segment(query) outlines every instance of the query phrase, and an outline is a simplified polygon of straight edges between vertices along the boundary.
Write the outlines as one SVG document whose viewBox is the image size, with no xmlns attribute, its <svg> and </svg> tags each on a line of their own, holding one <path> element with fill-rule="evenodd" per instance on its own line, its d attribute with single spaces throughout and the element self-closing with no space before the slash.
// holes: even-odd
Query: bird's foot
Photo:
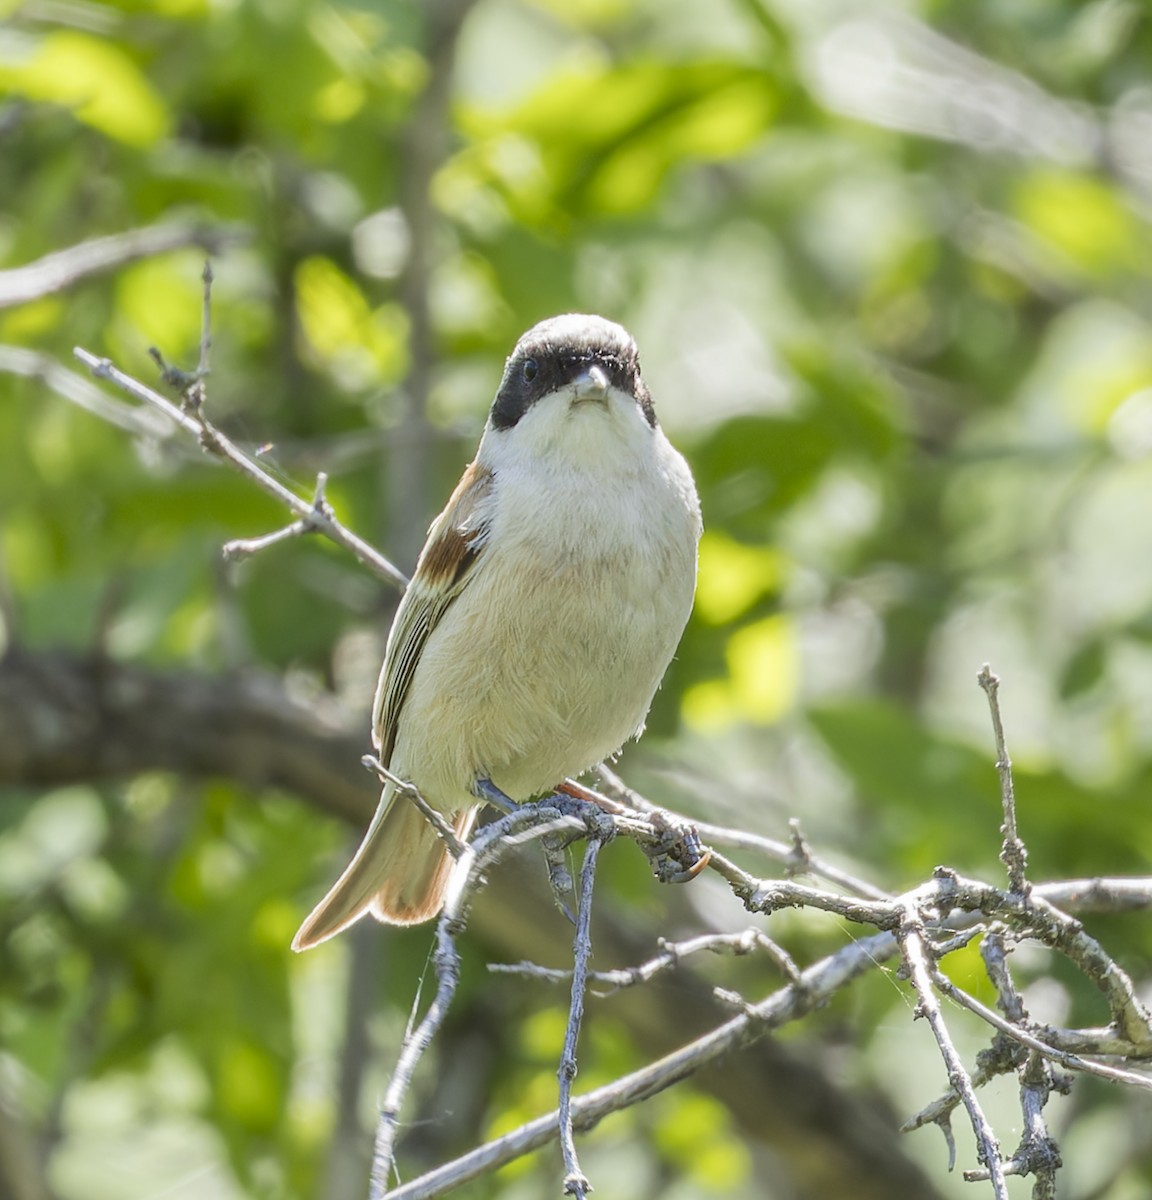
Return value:
<svg viewBox="0 0 1152 1200">
<path fill-rule="evenodd" d="M 657 879 L 664 883 L 683 883 L 695 878 L 708 864 L 712 853 L 702 844 L 698 831 L 694 825 L 671 818 L 668 814 L 658 811 L 650 818 L 657 831 L 663 835 L 658 844 L 645 848 Z"/>
</svg>

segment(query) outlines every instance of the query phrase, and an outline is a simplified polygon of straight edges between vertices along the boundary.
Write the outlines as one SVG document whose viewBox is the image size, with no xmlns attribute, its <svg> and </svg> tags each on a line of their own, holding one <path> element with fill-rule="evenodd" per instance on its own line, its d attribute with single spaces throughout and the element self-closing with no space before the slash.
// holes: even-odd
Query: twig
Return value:
<svg viewBox="0 0 1152 1200">
<path fill-rule="evenodd" d="M 369 1200 L 378 1200 L 386 1194 L 393 1164 L 395 1139 L 399 1128 L 399 1114 L 417 1065 L 438 1031 L 448 1011 L 459 980 L 460 959 L 454 940 L 455 916 L 446 910 L 438 923 L 433 961 L 438 981 L 436 994 L 422 1021 L 405 1036 L 393 1075 L 379 1111 L 370 1180 Z"/>
<path fill-rule="evenodd" d="M 316 527 L 311 516 L 293 522 L 286 526 L 267 534 L 248 539 L 234 539 L 221 546 L 221 554 L 226 561 L 235 562 L 255 555 L 271 548 L 281 542 L 293 539 L 314 531 Z"/>
<path fill-rule="evenodd" d="M 340 523 L 326 502 L 320 509 L 284 486 L 208 421 L 203 415 L 183 411 L 163 396 L 115 367 L 109 359 L 99 357 L 78 346 L 73 353 L 98 378 L 106 380 L 135 399 L 162 413 L 177 426 L 195 438 L 206 452 L 226 462 L 303 520 L 314 530 L 347 550 L 377 575 L 400 587 L 406 586 L 406 576 L 373 547 Z"/>
<path fill-rule="evenodd" d="M 938 990 L 997 1029 L 1048 1059 L 1068 1069 L 1095 1075 L 1111 1082 L 1122 1083 L 1152 1092 L 1152 1076 L 1113 1067 L 1052 1046 L 1039 1037 L 1006 1020 L 972 996 L 955 985 L 940 972 L 934 976 Z"/>
<path fill-rule="evenodd" d="M 92 274 L 123 265 L 138 259 L 193 245 L 199 246 L 209 253 L 215 253 L 226 246 L 248 240 L 250 231 L 239 225 L 210 226 L 171 223 L 144 227 L 86 241 L 47 255 L 23 266 L 0 271 L 0 309 L 28 302 L 64 289 Z"/>
<path fill-rule="evenodd" d="M 98 417 L 137 436 L 153 438 L 168 437 L 173 431 L 171 424 L 154 412 L 132 406 L 110 398 L 87 378 L 62 366 L 49 356 L 20 347 L 0 344 L 0 371 L 40 380 L 63 398 Z"/>
<path fill-rule="evenodd" d="M 589 972 L 588 978 L 610 989 L 598 995 L 606 997 L 618 991 L 645 983 L 662 973 L 675 968 L 685 958 L 702 951 L 739 956 L 762 950 L 770 956 L 790 982 L 799 983 L 801 975 L 799 969 L 788 954 L 759 929 L 751 927 L 739 933 L 702 935 L 675 944 L 659 938 L 660 953 L 642 964 L 626 969 Z M 487 970 L 492 973 L 520 975 L 556 983 L 567 981 L 573 976 L 571 971 L 548 968 L 529 962 L 512 964 L 490 963 Z"/>
<path fill-rule="evenodd" d="M 311 509 L 308 515 L 280 529 L 253 539 L 238 539 L 227 542 L 220 548 L 225 561 L 237 561 L 261 552 L 285 540 L 322 530 L 325 519 L 331 516 L 332 511 L 326 497 L 327 474 L 322 472 L 317 475 Z"/>
<path fill-rule="evenodd" d="M 990 1055 L 1016 1064 L 1020 1085 L 1020 1099 L 1023 1121 L 1023 1132 L 1020 1143 L 1005 1165 L 1006 1173 L 1032 1174 L 1035 1178 L 1032 1200 L 1055 1200 L 1055 1172 L 1062 1164 L 1055 1139 L 1049 1135 L 1043 1111 L 1053 1087 L 1053 1071 L 1048 1062 L 1035 1050 L 1024 1054 L 1019 1044 L 998 1033 Z M 998 1005 L 1008 1021 L 1022 1027 L 1029 1017 L 1008 968 L 1007 951 L 1002 929 L 995 927 L 983 939 L 980 948 L 986 971 L 997 991 Z"/>
<path fill-rule="evenodd" d="M 454 936 L 463 930 L 472 897 L 482 882 L 484 869 L 525 838 L 545 836 L 556 828 L 555 818 L 576 824 L 571 820 L 544 806 L 524 806 L 482 829 L 470 843 L 453 869 L 443 913 L 438 921 L 433 961 L 438 979 L 437 991 L 423 1019 L 404 1038 L 393 1075 L 379 1111 L 368 1200 L 378 1200 L 385 1195 L 394 1162 L 395 1141 L 399 1130 L 399 1116 L 417 1066 L 444 1021 L 458 984 L 460 960 Z"/>
<path fill-rule="evenodd" d="M 1003 838 L 1000 857 L 1007 871 L 1011 890 L 1023 894 L 1029 889 L 1026 877 L 1027 854 L 1026 847 L 1018 835 L 1011 763 L 1007 750 L 998 697 L 1000 680 L 991 670 L 989 664 L 984 664 L 976 679 L 987 696 L 993 728 L 997 758 L 996 767 L 1000 780 L 1002 804 L 1004 818 L 1002 828 Z"/>
<path fill-rule="evenodd" d="M 1024 1131 L 1020 1146 L 1013 1156 L 1012 1162 L 1020 1164 L 1022 1171 L 1033 1174 L 1036 1178 L 1033 1191 L 1033 1200 L 1056 1200 L 1056 1170 L 1063 1165 L 1057 1143 L 1049 1136 L 1043 1114 L 1043 1109 L 1054 1085 L 1052 1068 L 1038 1053 L 1032 1053 L 1021 1073 L 1021 1104 L 1024 1121 Z"/>
<path fill-rule="evenodd" d="M 196 375 L 201 381 L 209 372 L 209 359 L 212 342 L 211 331 L 211 290 L 214 277 L 210 259 L 206 259 L 202 271 L 202 309 L 200 351 Z"/>
<path fill-rule="evenodd" d="M 573 1134 L 571 1106 L 572 1100 L 572 1084 L 577 1072 L 576 1050 L 582 1021 L 589 959 L 591 954 L 591 939 L 590 928 L 593 888 L 598 854 L 603 843 L 599 836 L 591 836 L 587 842 L 582 869 L 573 952 L 573 964 L 570 1005 L 559 1069 L 559 1119 L 561 1148 L 565 1167 L 564 1194 L 583 1200 L 592 1188 L 580 1167 Z"/>
<path fill-rule="evenodd" d="M 896 953 L 896 939 L 888 933 L 860 939 L 803 971 L 800 986 L 789 984 L 709 1032 L 651 1064 L 572 1100 L 572 1120 L 575 1131 L 589 1131 L 605 1117 L 648 1099 L 728 1053 L 753 1042 L 772 1030 L 808 1013 L 856 977 Z M 552 1141 L 560 1134 L 558 1109 L 388 1192 L 386 1200 L 429 1200 L 506 1164 Z"/>
<path fill-rule="evenodd" d="M 988 931 L 981 942 L 980 951 L 986 972 L 997 992 L 999 1006 L 1009 1021 L 1020 1025 L 1027 1020 L 1028 1014 L 1016 989 L 1007 964 L 1007 952 L 1002 928 L 994 927 Z"/>
<path fill-rule="evenodd" d="M 601 764 L 595 771 L 613 796 L 624 801 L 631 808 L 641 813 L 668 812 L 674 819 L 693 824 L 701 836 L 713 845 L 754 850 L 788 866 L 795 863 L 795 842 L 784 842 L 720 825 L 698 821 L 689 816 L 665 809 L 653 803 L 631 788 L 608 766 Z M 809 855 L 805 869 L 811 874 L 836 884 L 857 895 L 878 900 L 891 898 L 890 894 L 836 867 L 815 855 Z"/>
<path fill-rule="evenodd" d="M 1061 911 L 1042 897 L 1031 897 L 1026 907 L 1027 919 L 1027 934 L 1065 955 L 1097 986 L 1107 999 L 1118 1031 L 1134 1045 L 1146 1045 L 1152 1042 L 1152 1019 L 1137 995 L 1132 979 L 1092 936 L 1087 933 L 1080 922 Z"/>
<path fill-rule="evenodd" d="M 813 907 L 836 914 L 856 923 L 870 924 L 882 930 L 894 929 L 900 922 L 899 906 L 893 899 L 875 900 L 835 893 L 799 884 L 789 880 L 764 880 L 752 876 L 714 851 L 708 866 L 727 880 L 748 911 L 770 913 L 787 907 Z M 934 885 L 926 885 L 915 893 L 927 896 L 935 893 Z"/>
<path fill-rule="evenodd" d="M 447 823 L 439 812 L 431 806 L 416 787 L 393 773 L 374 755 L 364 755 L 361 760 L 362 764 L 379 778 L 382 783 L 393 785 L 394 789 L 413 804 L 445 844 L 453 857 L 458 860 L 465 854 L 468 845 L 459 838 L 454 828 Z"/>
<path fill-rule="evenodd" d="M 1081 914 L 1134 912 L 1145 910 L 1152 901 L 1152 878 L 1110 878 L 1097 877 L 1038 883 L 1033 886 L 1034 894 L 1064 912 Z"/>
<path fill-rule="evenodd" d="M 994 1193 L 999 1200 L 1008 1200 L 1007 1187 L 999 1147 L 993 1130 L 978 1101 L 972 1081 L 954 1045 L 933 990 L 933 976 L 929 952 L 925 944 L 923 924 L 920 915 L 912 904 L 904 903 L 898 937 L 911 982 L 916 991 L 918 999 L 917 1015 L 925 1017 L 928 1021 L 947 1069 L 950 1083 L 960 1095 L 966 1109 L 977 1140 L 978 1157 L 988 1169 Z"/>
<path fill-rule="evenodd" d="M 1052 1088 L 1051 1069 L 1041 1055 L 1034 1052 L 1027 1057 L 1021 1069 L 1021 1101 L 1024 1123 L 1020 1145 L 1005 1165 L 1005 1175 L 1034 1175 L 1033 1200 L 1055 1200 L 1055 1172 L 1062 1164 L 1057 1143 L 1049 1136 L 1043 1114 L 1043 1109 Z M 982 1170 L 964 1172 L 965 1180 L 971 1182 L 983 1181 L 988 1174 Z"/>
<path fill-rule="evenodd" d="M 1016 1069 L 1026 1052 L 1019 1043 L 998 1032 L 990 1050 L 986 1050 L 977 1055 L 977 1070 L 971 1075 L 973 1087 L 978 1090 L 992 1079 Z M 948 1122 L 950 1115 L 961 1102 L 961 1094 L 952 1087 L 948 1092 L 927 1105 L 902 1124 L 900 1132 L 910 1132 L 929 1124 L 937 1124 L 947 1135 L 950 1155 L 949 1170 L 954 1167 L 955 1149 Z M 1003 938 L 995 931 L 985 933 L 980 948 L 989 977 L 1000 991 L 1001 973 L 1007 976 L 1007 967 L 1002 962 Z M 948 951 L 938 942 L 932 947 L 938 961 Z M 1021 1009 L 1009 1013 L 1010 1020 L 1019 1021 L 1023 1015 Z M 1004 993 L 1001 991 L 1001 1007 L 1005 1007 Z M 970 934 L 983 925 L 965 932 Z"/>
</svg>

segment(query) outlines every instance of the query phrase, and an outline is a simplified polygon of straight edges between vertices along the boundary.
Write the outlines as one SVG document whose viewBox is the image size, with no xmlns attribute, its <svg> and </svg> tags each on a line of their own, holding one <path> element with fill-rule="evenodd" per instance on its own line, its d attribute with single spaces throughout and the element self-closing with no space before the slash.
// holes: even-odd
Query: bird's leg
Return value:
<svg viewBox="0 0 1152 1200">
<path fill-rule="evenodd" d="M 520 806 L 507 795 L 488 778 L 478 778 L 473 785 L 473 792 L 478 798 L 491 804 L 503 812 L 511 813 L 517 810 Z"/>
</svg>

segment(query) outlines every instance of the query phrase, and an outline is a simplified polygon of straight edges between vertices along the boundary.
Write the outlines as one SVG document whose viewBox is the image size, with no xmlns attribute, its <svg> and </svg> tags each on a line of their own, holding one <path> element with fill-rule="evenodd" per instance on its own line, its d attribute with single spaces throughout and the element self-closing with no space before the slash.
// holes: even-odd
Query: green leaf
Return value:
<svg viewBox="0 0 1152 1200">
<path fill-rule="evenodd" d="M 0 61 L 0 90 L 36 101 L 64 106 L 72 110 L 79 120 L 128 145 L 141 148 L 152 146 L 168 133 L 172 116 L 158 93 L 127 52 L 111 42 L 69 29 L 45 34 L 28 52 L 11 62 Z"/>
</svg>

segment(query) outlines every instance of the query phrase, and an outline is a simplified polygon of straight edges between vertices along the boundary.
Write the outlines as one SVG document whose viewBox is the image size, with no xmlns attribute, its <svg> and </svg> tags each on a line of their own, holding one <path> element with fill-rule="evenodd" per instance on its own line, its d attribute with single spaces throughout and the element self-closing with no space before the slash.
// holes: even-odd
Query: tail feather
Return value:
<svg viewBox="0 0 1152 1200">
<path fill-rule="evenodd" d="M 446 847 L 416 808 L 389 788 L 384 793 L 377 813 L 353 859 L 332 888 L 302 924 L 291 945 L 298 952 L 314 947 L 343 931 L 369 912 L 381 922 L 402 925 L 421 923 L 436 916 L 443 905 L 444 895 L 453 863 Z M 461 840 L 467 837 L 478 809 L 472 808 L 447 816 Z"/>
</svg>

